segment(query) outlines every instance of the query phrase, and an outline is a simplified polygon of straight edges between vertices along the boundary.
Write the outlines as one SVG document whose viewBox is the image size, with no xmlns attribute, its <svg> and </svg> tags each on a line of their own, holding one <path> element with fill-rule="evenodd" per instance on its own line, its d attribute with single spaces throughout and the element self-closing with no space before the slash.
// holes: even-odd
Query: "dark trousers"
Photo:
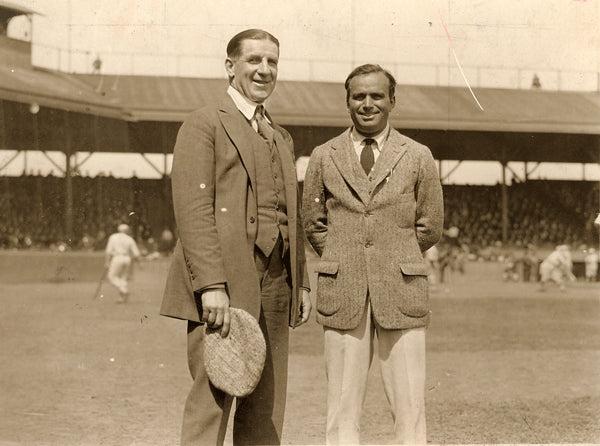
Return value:
<svg viewBox="0 0 600 446">
<path fill-rule="evenodd" d="M 261 284 L 261 313 L 259 323 L 265 337 L 267 348 L 266 362 L 260 381 L 253 393 L 246 397 L 237 399 L 235 410 L 233 432 L 233 445 L 277 445 L 281 443 L 281 438 L 286 400 L 289 332 L 289 305 L 291 293 L 291 284 L 282 255 L 281 240 L 268 259 L 259 250 L 255 248 L 255 260 L 257 273 Z M 186 402 L 184 412 L 181 445 L 223 445 L 229 416 L 233 401 L 232 397 L 217 389 L 209 382 L 203 364 L 203 349 L 204 325 L 190 321 L 188 325 L 188 361 L 191 374 L 194 381 Z"/>
</svg>

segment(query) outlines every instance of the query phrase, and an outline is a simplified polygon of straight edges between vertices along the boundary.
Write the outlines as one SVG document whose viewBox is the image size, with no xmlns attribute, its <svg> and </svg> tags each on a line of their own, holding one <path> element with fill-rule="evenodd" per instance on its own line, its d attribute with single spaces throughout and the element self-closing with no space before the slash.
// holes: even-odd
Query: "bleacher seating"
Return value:
<svg viewBox="0 0 600 446">
<path fill-rule="evenodd" d="M 138 241 L 159 240 L 164 228 L 175 232 L 169 180 L 120 179 L 111 177 L 73 177 L 73 239 L 68 241 L 65 234 L 65 192 L 64 177 L 22 176 L 18 177 L 2 177 L 0 181 L 0 248 L 50 248 L 62 242 L 71 249 L 103 249 L 105 240 L 121 221 L 129 223 Z M 508 186 L 508 216 L 509 226 L 505 246 L 525 247 L 529 244 L 552 247 L 558 244 L 568 244 L 575 248 L 583 244 L 598 246 L 598 229 L 592 224 L 598 212 L 599 186 L 593 182 L 530 180 Z M 467 246 L 472 253 L 496 247 L 502 240 L 502 211 L 501 186 L 444 185 L 445 213 L 445 228 L 459 227 L 458 244 Z"/>
</svg>

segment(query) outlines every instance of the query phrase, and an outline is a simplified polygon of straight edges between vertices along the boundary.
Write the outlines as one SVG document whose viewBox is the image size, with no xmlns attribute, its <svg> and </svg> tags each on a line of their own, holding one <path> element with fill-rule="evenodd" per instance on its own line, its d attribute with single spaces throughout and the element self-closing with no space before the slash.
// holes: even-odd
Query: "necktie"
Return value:
<svg viewBox="0 0 600 446">
<path fill-rule="evenodd" d="M 256 108 L 255 114 L 255 118 L 258 128 L 258 132 L 267 142 L 272 143 L 274 135 L 274 131 L 267 121 L 264 116 L 264 106 L 260 105 Z"/>
<path fill-rule="evenodd" d="M 368 138 L 364 140 L 364 146 L 361 153 L 360 160 L 362 167 L 368 176 L 373 166 L 375 161 L 374 156 L 372 145 L 375 141 L 374 139 Z"/>
</svg>

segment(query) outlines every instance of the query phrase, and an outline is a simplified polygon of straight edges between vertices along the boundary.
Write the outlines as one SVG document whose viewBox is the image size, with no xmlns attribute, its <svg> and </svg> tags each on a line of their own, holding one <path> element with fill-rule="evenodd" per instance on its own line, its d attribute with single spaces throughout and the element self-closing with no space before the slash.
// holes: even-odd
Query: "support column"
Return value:
<svg viewBox="0 0 600 446">
<path fill-rule="evenodd" d="M 171 216 L 172 210 L 172 200 L 170 184 L 170 177 L 167 172 L 168 170 L 168 154 L 171 152 L 172 148 L 167 145 L 167 127 L 165 122 L 161 122 L 161 131 L 163 158 L 162 187 L 162 199 L 164 207 L 167 211 L 161 213 L 161 226 L 160 231 L 162 232 L 167 226 L 170 230 L 174 230 L 173 223 Z"/>
<path fill-rule="evenodd" d="M 508 238 L 508 227 L 509 223 L 508 216 L 508 193 L 506 183 L 506 162 L 502 160 L 502 183 L 501 187 L 502 205 L 502 241 L 503 245 L 506 245 Z"/>
<path fill-rule="evenodd" d="M 64 223 L 65 235 L 67 244 L 71 247 L 73 246 L 73 197 L 72 174 L 71 167 L 72 145 L 72 138 L 69 115 L 69 112 L 65 111 L 63 114 L 64 120 L 65 142 L 64 155 L 65 153 L 65 188 L 66 192 L 65 197 L 65 206 Z"/>
<path fill-rule="evenodd" d="M 104 205 L 103 188 L 104 176 L 100 175 L 95 178 L 96 184 L 96 201 L 97 211 L 98 231 L 104 231 Z M 95 234 L 96 237 L 99 234 Z"/>
</svg>

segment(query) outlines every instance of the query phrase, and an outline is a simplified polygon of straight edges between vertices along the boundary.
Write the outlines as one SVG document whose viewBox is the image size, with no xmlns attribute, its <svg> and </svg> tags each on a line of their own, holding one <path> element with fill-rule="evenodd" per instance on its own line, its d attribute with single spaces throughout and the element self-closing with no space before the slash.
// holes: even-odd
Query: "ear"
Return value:
<svg viewBox="0 0 600 446">
<path fill-rule="evenodd" d="M 393 109 L 395 105 L 395 94 L 394 96 L 390 98 L 390 101 L 391 103 Z"/>
<path fill-rule="evenodd" d="M 224 63 L 227 74 L 230 81 L 234 78 L 234 62 L 230 57 L 226 58 L 225 63 Z"/>
</svg>

